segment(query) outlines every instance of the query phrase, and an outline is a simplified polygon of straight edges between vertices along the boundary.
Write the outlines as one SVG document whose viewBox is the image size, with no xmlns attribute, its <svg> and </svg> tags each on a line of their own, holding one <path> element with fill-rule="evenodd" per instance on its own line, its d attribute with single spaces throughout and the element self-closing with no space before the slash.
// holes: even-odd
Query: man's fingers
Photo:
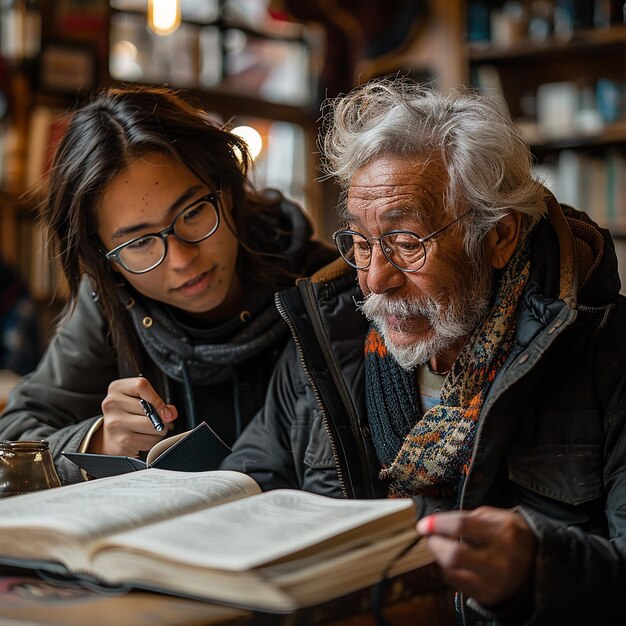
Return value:
<svg viewBox="0 0 626 626">
<path fill-rule="evenodd" d="M 490 571 L 490 566 L 494 563 L 485 563 L 486 552 L 481 549 L 476 549 L 455 539 L 435 535 L 428 538 L 428 546 L 441 568 L 443 578 L 454 588 L 467 595 L 484 598 L 489 596 L 485 592 L 497 591 L 497 581 L 493 581 Z"/>
<path fill-rule="evenodd" d="M 536 551 L 536 539 L 522 516 L 515 512 L 487 507 L 469 512 L 455 511 L 433 515 L 419 520 L 417 528 L 419 533 L 428 537 L 428 547 L 441 567 L 445 580 L 464 593 L 470 595 L 483 604 L 492 604 L 508 599 L 522 587 L 530 574 Z"/>
<path fill-rule="evenodd" d="M 493 572 L 505 573 L 510 564 L 508 551 L 490 545 L 478 546 L 466 541 L 434 535 L 427 539 L 429 549 L 435 556 L 438 563 L 445 569 L 464 569 L 482 573 Z"/>
<path fill-rule="evenodd" d="M 429 549 L 435 556 L 437 561 L 442 568 L 447 569 L 469 569 L 474 570 L 479 569 L 483 566 L 485 557 L 484 550 L 475 547 L 470 544 L 460 541 L 456 538 L 449 538 L 438 535 L 434 535 L 428 538 L 427 543 Z"/>
<path fill-rule="evenodd" d="M 516 529 L 515 524 L 516 518 L 506 511 L 490 507 L 481 507 L 472 511 L 453 511 L 431 515 L 419 521 L 417 527 L 417 533 L 424 535 L 440 535 L 452 538 L 460 538 L 470 543 L 478 545 L 500 541 L 513 540 Z"/>
</svg>

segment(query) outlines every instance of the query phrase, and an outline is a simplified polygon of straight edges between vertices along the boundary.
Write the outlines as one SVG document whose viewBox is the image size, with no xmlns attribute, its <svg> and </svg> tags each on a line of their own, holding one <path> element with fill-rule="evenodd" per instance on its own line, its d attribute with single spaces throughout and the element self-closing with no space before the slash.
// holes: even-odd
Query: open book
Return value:
<svg viewBox="0 0 626 626">
<path fill-rule="evenodd" d="M 433 562 L 423 542 L 396 559 L 416 539 L 414 506 L 411 499 L 381 500 L 352 500 L 334 499 L 295 490 L 279 490 L 262 493 L 253 479 L 237 472 L 217 471 L 190 473 L 151 469 L 0 500 L 0 563 L 71 575 L 104 585 L 135 587 L 264 611 L 285 612 L 320 604 L 376 584 L 391 563 L 390 577 Z"/>
<path fill-rule="evenodd" d="M 163 439 L 150 449 L 145 460 L 124 456 L 69 452 L 63 452 L 62 454 L 86 471 L 91 477 L 100 478 L 117 475 L 150 467 L 164 469 L 193 472 L 217 469 L 224 458 L 230 453 L 230 449 L 206 422 L 202 422 L 192 430 Z"/>
</svg>

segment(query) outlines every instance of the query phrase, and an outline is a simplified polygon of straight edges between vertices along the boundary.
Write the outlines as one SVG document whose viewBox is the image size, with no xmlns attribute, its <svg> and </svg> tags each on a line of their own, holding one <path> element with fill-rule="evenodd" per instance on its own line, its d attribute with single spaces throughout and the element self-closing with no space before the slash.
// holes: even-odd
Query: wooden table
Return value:
<svg viewBox="0 0 626 626">
<path fill-rule="evenodd" d="M 32 572 L 0 567 L 0 626 L 223 626 L 380 626 L 371 610 L 363 609 L 351 596 L 339 602 L 341 617 L 328 617 L 328 607 L 307 609 L 301 613 L 281 615 L 258 613 L 148 592 L 133 592 L 119 596 L 106 596 L 84 589 L 53 586 L 36 577 Z M 381 612 L 388 626 L 454 626 L 452 592 L 441 590 L 395 601 L 389 601 Z M 396 592 L 390 588 L 391 596 Z"/>
</svg>

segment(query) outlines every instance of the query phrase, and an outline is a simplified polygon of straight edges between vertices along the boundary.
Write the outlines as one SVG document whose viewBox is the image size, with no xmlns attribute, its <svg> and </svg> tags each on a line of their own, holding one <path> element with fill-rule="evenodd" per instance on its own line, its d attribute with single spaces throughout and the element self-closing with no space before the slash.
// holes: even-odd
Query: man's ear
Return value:
<svg viewBox="0 0 626 626">
<path fill-rule="evenodd" d="M 522 214 L 516 211 L 510 211 L 487 235 L 487 249 L 490 256 L 491 265 L 495 269 L 502 269 L 507 264 L 514 252 L 519 242 L 521 231 Z"/>
</svg>

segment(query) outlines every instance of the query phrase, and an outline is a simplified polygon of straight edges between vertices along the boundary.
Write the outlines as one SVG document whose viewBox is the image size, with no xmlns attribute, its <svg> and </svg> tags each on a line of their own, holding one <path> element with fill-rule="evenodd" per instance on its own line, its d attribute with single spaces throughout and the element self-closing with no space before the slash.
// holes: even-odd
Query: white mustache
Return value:
<svg viewBox="0 0 626 626">
<path fill-rule="evenodd" d="M 456 339 L 459 331 L 457 324 L 449 325 L 441 322 L 444 315 L 441 305 L 432 299 L 427 297 L 422 299 L 412 298 L 391 298 L 385 294 L 369 293 L 362 302 L 356 303 L 367 319 L 379 325 L 389 316 L 397 317 L 401 321 L 409 321 L 415 318 L 421 318 L 427 321 L 431 327 L 435 328 L 440 339 Z"/>
<path fill-rule="evenodd" d="M 427 298 L 423 301 L 419 301 L 414 298 L 391 298 L 384 294 L 369 293 L 365 298 L 357 304 L 366 317 L 393 316 L 406 320 L 416 317 L 422 317 L 432 321 L 440 313 L 440 307 L 436 302 L 431 299 Z"/>
<path fill-rule="evenodd" d="M 488 313 L 492 286 L 490 267 L 485 265 L 482 270 L 470 277 L 452 279 L 452 284 L 442 295 L 442 300 L 438 301 L 416 289 L 408 296 L 399 296 L 391 292 L 382 294 L 370 293 L 361 302 L 356 302 L 357 306 L 367 319 L 375 325 L 381 334 L 387 348 L 399 365 L 409 371 L 415 367 L 428 361 L 432 356 L 441 354 L 447 349 L 473 332 Z M 414 341 L 409 344 L 405 341 L 395 342 L 399 333 L 410 336 L 415 332 Z M 424 325 L 420 324 L 421 331 L 417 332 L 410 322 L 420 320 L 428 323 L 428 330 L 424 330 Z"/>
</svg>

